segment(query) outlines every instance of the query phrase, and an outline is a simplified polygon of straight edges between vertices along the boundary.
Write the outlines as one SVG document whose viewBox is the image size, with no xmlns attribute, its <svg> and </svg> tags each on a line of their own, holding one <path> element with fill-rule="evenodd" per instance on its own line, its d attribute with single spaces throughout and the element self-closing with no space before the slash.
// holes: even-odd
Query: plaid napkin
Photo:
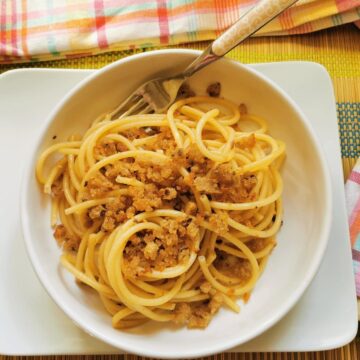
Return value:
<svg viewBox="0 0 360 360">
<path fill-rule="evenodd" d="M 182 43 L 213 39 L 233 23 L 259 0 L 143 0 L 0 0 L 0 63 L 24 62 L 84 56 L 109 51 L 125 49 L 172 45 Z M 360 20 L 360 0 L 300 0 L 295 5 L 261 30 L 257 35 L 280 35 L 305 33 Z"/>
<path fill-rule="evenodd" d="M 345 185 L 347 209 L 348 213 L 350 229 L 350 236 L 352 248 L 353 262 L 354 271 L 355 275 L 356 287 L 357 296 L 360 297 L 360 160 L 359 158 L 349 177 Z"/>
</svg>

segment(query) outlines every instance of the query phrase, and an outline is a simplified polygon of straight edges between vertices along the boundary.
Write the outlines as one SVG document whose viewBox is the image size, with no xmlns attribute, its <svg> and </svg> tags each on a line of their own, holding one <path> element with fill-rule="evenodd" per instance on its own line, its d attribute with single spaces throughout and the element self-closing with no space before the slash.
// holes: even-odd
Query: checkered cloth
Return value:
<svg viewBox="0 0 360 360">
<path fill-rule="evenodd" d="M 126 49 L 164 46 L 182 43 L 213 39 L 234 22 L 259 0 L 128 0 L 0 0 L 0 63 L 23 62 L 67 58 L 96 54 L 102 52 Z M 360 0 L 299 0 L 297 4 L 259 31 L 258 35 L 277 35 L 305 33 L 360 20 Z"/>
<path fill-rule="evenodd" d="M 350 231 L 350 236 L 352 247 L 353 262 L 356 284 L 356 288 L 357 296 L 360 297 L 360 158 L 356 164 L 348 179 L 346 183 L 346 193 L 347 207 L 349 219 Z"/>
</svg>

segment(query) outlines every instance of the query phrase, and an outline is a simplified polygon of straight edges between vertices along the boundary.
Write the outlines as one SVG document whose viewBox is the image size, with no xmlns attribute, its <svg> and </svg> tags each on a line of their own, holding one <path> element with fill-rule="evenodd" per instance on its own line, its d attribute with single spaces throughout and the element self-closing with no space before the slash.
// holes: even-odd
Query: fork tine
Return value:
<svg viewBox="0 0 360 360">
<path fill-rule="evenodd" d="M 141 100 L 142 96 L 140 95 L 134 94 L 132 94 L 127 98 L 110 114 L 110 118 L 113 119 L 119 118 L 118 117 L 119 114 L 131 104 L 136 103 L 140 100 Z"/>
<path fill-rule="evenodd" d="M 153 110 L 152 106 L 150 105 L 147 106 L 140 112 L 137 114 L 148 114 L 152 112 Z"/>
<path fill-rule="evenodd" d="M 123 118 L 123 117 L 132 115 L 136 112 L 138 112 L 142 110 L 143 109 L 144 111 L 144 106 L 145 108 L 147 104 L 148 105 L 142 97 L 141 98 L 141 99 L 131 107 L 126 112 L 122 114 L 119 118 Z"/>
</svg>

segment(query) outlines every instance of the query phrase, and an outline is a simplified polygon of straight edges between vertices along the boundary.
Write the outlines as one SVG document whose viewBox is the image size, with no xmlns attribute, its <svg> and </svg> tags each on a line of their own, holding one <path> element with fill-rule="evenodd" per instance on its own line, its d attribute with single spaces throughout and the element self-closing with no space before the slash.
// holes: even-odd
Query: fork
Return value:
<svg viewBox="0 0 360 360">
<path fill-rule="evenodd" d="M 270 21 L 296 2 L 298 0 L 262 0 L 255 6 L 246 13 L 233 25 L 209 45 L 209 47 L 201 54 L 181 73 L 171 77 L 162 77 L 151 80 L 143 84 L 137 89 L 114 110 L 111 115 L 111 119 L 116 119 L 136 114 L 161 113 L 165 112 L 175 100 L 182 84 L 195 73 L 210 64 L 219 59 Z"/>
</svg>

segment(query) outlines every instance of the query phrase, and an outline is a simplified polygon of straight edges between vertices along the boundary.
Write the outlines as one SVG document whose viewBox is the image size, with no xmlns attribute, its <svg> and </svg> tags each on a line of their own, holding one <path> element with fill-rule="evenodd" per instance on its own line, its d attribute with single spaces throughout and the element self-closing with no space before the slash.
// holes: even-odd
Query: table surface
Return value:
<svg viewBox="0 0 360 360">
<path fill-rule="evenodd" d="M 227 57 L 246 63 L 268 62 L 297 60 L 318 62 L 326 67 L 333 81 L 337 105 L 339 131 L 341 140 L 344 177 L 346 179 L 360 153 L 360 132 L 359 128 L 360 118 L 360 31 L 352 25 L 347 25 L 306 35 L 299 35 L 279 37 L 271 37 L 251 38 L 229 53 Z M 347 360 L 360 359 L 360 333 L 353 342 L 341 348 L 322 352 L 300 353 L 270 353 L 238 354 L 220 354 L 205 359 L 241 359 L 286 360 L 335 359 Z M 143 51 L 138 49 L 111 53 L 87 57 L 36 63 L 22 64 L 0 65 L 0 73 L 11 69 L 32 67 L 90 69 L 100 68 L 120 58 Z M 185 44 L 176 47 L 198 49 L 204 49 L 209 42 L 198 42 L 190 44 Z M 141 358 L 133 355 L 121 355 L 120 358 L 136 360 Z M 107 360 L 112 360 L 113 356 L 97 356 L 96 359 Z M 76 356 L 77 360 L 89 360 L 92 356 Z M 70 358 L 70 356 L 63 357 L 47 356 L 45 360 L 64 358 Z M 0 360 L 10 360 L 15 358 L 0 355 Z"/>
</svg>

